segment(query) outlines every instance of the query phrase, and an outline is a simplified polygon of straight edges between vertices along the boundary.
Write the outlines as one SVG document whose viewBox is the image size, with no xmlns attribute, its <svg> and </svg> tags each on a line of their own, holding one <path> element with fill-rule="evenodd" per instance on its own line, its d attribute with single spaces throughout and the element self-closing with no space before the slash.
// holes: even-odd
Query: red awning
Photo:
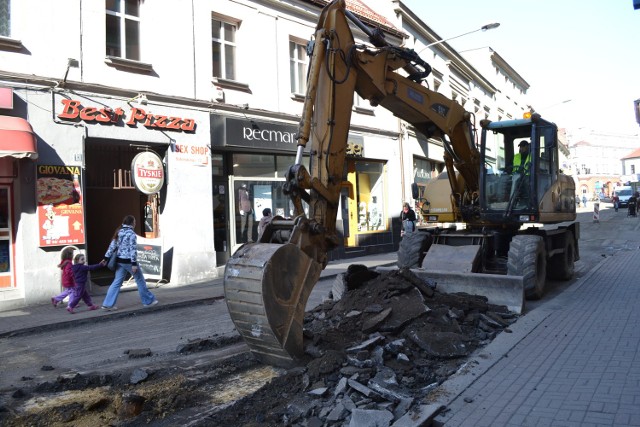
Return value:
<svg viewBox="0 0 640 427">
<path fill-rule="evenodd" d="M 0 157 L 11 156 L 17 158 L 28 158 L 34 160 L 38 158 L 37 149 L 37 142 L 31 126 L 28 121 L 22 118 L 9 116 L 0 116 Z"/>
</svg>

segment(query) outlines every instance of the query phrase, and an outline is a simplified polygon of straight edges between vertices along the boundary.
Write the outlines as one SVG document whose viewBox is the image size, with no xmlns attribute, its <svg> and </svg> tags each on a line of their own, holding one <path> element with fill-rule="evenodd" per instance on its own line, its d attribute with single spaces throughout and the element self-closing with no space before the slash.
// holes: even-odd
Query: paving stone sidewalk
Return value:
<svg viewBox="0 0 640 427">
<path fill-rule="evenodd" d="M 604 259 L 584 278 L 544 307 L 522 318 L 516 323 L 521 329 L 514 328 L 513 337 L 501 337 L 513 342 L 494 342 L 486 349 L 487 359 L 496 358 L 484 372 L 472 374 L 467 372 L 442 387 L 448 411 L 436 417 L 436 425 L 449 427 L 466 426 L 518 426 L 581 426 L 640 426 L 640 251 L 622 251 Z M 459 393 L 453 400 L 447 390 L 452 389 Z M 468 382 L 462 387 L 455 383 L 463 378 Z"/>
</svg>

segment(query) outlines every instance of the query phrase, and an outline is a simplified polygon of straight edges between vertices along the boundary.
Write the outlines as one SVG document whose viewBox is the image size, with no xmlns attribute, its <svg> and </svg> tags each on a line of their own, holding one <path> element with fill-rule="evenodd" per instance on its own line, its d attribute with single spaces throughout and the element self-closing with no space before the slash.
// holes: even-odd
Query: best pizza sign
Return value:
<svg viewBox="0 0 640 427">
<path fill-rule="evenodd" d="M 83 206 L 82 199 L 81 170 L 80 166 L 56 165 L 37 165 L 37 172 L 36 195 L 39 230 L 39 246 L 43 247 L 72 245 L 85 243 Z"/>
</svg>

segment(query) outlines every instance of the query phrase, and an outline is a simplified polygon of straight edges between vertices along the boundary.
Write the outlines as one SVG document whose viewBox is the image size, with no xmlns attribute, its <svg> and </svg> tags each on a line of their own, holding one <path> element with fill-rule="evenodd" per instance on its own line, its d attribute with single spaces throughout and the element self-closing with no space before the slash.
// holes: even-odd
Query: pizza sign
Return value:
<svg viewBox="0 0 640 427">
<path fill-rule="evenodd" d="M 54 165 L 37 165 L 36 197 L 39 225 L 39 247 L 62 246 L 85 243 L 83 205 L 81 179 L 81 170 L 80 166 Z"/>
<path fill-rule="evenodd" d="M 132 162 L 131 168 L 132 172 L 131 175 L 134 186 L 141 192 L 145 194 L 155 194 L 161 190 L 164 182 L 164 167 L 161 159 L 156 153 L 149 151 L 145 151 L 135 156 Z"/>
</svg>

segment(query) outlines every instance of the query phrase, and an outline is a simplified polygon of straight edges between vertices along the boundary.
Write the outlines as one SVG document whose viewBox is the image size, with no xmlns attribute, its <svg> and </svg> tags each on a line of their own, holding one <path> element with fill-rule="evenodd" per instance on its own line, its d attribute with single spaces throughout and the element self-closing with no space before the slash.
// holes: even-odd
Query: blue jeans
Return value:
<svg viewBox="0 0 640 427">
<path fill-rule="evenodd" d="M 155 300 L 155 295 L 148 290 L 142 271 L 139 266 L 135 274 L 133 274 L 132 265 L 128 263 L 117 263 L 117 267 L 114 279 L 108 290 L 105 298 L 102 304 L 105 307 L 111 307 L 116 304 L 119 293 L 127 272 L 132 275 L 136 283 L 142 304 L 147 305 L 151 303 Z"/>
</svg>

